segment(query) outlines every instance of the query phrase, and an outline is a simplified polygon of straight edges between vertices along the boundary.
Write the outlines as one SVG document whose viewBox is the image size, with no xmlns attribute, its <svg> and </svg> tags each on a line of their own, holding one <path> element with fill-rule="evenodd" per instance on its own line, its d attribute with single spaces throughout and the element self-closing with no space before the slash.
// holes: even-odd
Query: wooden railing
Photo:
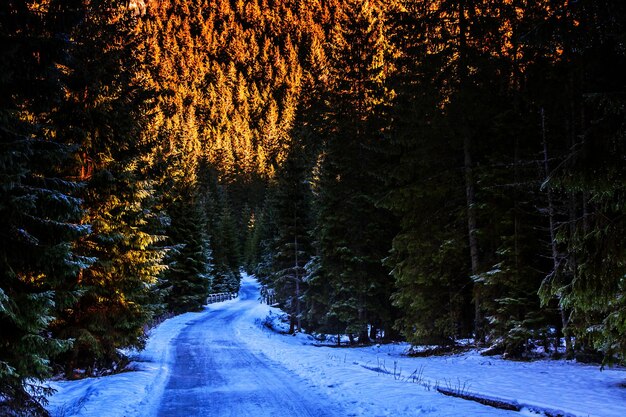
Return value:
<svg viewBox="0 0 626 417">
<path fill-rule="evenodd" d="M 274 289 L 266 287 L 267 286 L 262 286 L 260 291 L 261 297 L 261 301 L 271 306 L 272 305 L 276 303 L 276 298 Z"/>
<path fill-rule="evenodd" d="M 238 297 L 238 293 L 234 293 L 226 292 L 227 293 L 222 293 L 210 294 L 207 298 L 207 304 L 211 304 L 214 303 L 233 299 Z"/>
</svg>

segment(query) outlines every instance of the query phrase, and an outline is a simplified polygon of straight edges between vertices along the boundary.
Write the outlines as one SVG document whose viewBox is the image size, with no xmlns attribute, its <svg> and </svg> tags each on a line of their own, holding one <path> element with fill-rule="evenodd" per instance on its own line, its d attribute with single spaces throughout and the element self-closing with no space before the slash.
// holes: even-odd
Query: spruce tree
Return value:
<svg viewBox="0 0 626 417">
<path fill-rule="evenodd" d="M 207 222 L 199 193 L 189 192 L 195 196 L 191 201 L 178 201 L 173 204 L 170 212 L 172 223 L 168 230 L 168 239 L 175 244 L 170 246 L 166 261 L 168 268 L 163 274 L 166 288 L 166 300 L 168 312 L 181 313 L 191 311 L 198 311 L 206 302 L 207 297 L 211 290 L 212 259 L 207 230 Z"/>
<path fill-rule="evenodd" d="M 290 333 L 301 330 L 304 307 L 303 300 L 306 289 L 304 280 L 306 272 L 304 267 L 311 257 L 311 243 L 308 233 L 311 227 L 310 214 L 310 204 L 311 194 L 308 176 L 308 166 L 305 151 L 300 145 L 292 144 L 289 156 L 279 172 L 275 188 L 273 209 L 275 228 L 271 246 L 272 252 L 270 286 L 275 290 L 276 298 L 282 308 L 289 312 L 290 318 Z"/>
<path fill-rule="evenodd" d="M 381 191 L 382 182 L 377 178 L 377 154 L 375 150 L 379 145 L 386 127 L 385 116 L 391 95 L 385 82 L 392 66 L 390 60 L 391 51 L 385 32 L 385 17 L 381 4 L 374 2 L 347 2 L 339 9 L 335 25 L 331 31 L 332 48 L 329 53 L 332 75 L 326 118 L 327 122 L 323 133 L 325 140 L 320 171 L 316 236 L 323 276 L 332 291 L 328 300 L 328 320 L 337 326 L 334 332 L 356 336 L 362 343 L 370 339 L 368 325 L 374 325 L 387 314 L 377 300 L 389 298 L 388 271 L 380 264 L 388 249 L 390 229 L 387 213 L 374 205 Z"/>
<path fill-rule="evenodd" d="M 462 172 L 454 167 L 462 166 L 461 154 L 450 150 L 460 147 L 439 104 L 443 97 L 433 79 L 435 73 L 442 64 L 442 57 L 428 53 L 424 27 L 418 12 L 410 10 L 394 14 L 395 29 L 392 40 L 401 53 L 396 62 L 397 70 L 391 82 L 397 93 L 392 112 L 394 120 L 387 149 L 391 156 L 387 179 L 389 191 L 381 203 L 399 218 L 399 231 L 393 239 L 391 251 L 385 262 L 391 269 L 397 289 L 392 296 L 393 303 L 401 312 L 395 326 L 409 342 L 415 344 L 436 344 L 444 346 L 452 345 L 458 337 L 466 336 L 472 321 L 466 317 L 471 294 L 468 280 L 463 278 L 469 273 L 465 256 L 468 250 L 465 237 L 464 194 Z"/>
<path fill-rule="evenodd" d="M 211 235 L 214 240 L 214 256 L 215 268 L 213 290 L 218 293 L 223 292 L 238 292 L 240 285 L 240 273 L 239 269 L 241 258 L 239 237 L 237 232 L 236 221 L 231 208 L 226 192 L 222 189 L 218 197 L 217 213 L 211 231 Z"/>
<path fill-rule="evenodd" d="M 566 15 L 551 26 L 555 37 L 561 39 L 559 69 L 566 74 L 558 102 L 566 104 L 561 108 L 550 109 L 548 125 L 552 149 L 561 150 L 561 156 L 546 183 L 558 195 L 565 193 L 569 220 L 556 227 L 556 239 L 564 254 L 544 283 L 542 295 L 545 302 L 556 296 L 562 310 L 568 313 L 567 330 L 576 337 L 575 348 L 583 359 L 586 353 L 601 352 L 605 363 L 623 362 L 626 354 L 624 300 L 624 249 L 621 242 L 624 231 L 624 84 L 620 75 L 626 65 L 626 58 L 621 44 L 625 31 L 626 10 L 620 1 L 598 0 L 572 6 Z"/>
<path fill-rule="evenodd" d="M 82 195 L 86 214 L 81 221 L 92 225 L 92 233 L 76 245 L 77 253 L 97 259 L 93 265 L 80 271 L 76 281 L 82 295 L 76 304 L 62 311 L 52 327 L 54 335 L 75 339 L 71 351 L 59 357 L 69 377 L 75 368 L 85 369 L 88 375 L 111 366 L 120 359 L 119 347 L 140 347 L 145 339 L 144 326 L 151 318 L 155 307 L 149 304 L 157 275 L 161 270 L 162 251 L 154 245 L 163 238 L 154 234 L 154 224 L 159 223 L 158 212 L 152 209 L 155 202 L 151 180 L 144 176 L 144 157 L 149 156 L 153 145 L 151 137 L 142 133 L 150 105 L 150 98 L 140 80 L 136 78 L 139 68 L 133 52 L 136 44 L 142 42 L 142 37 L 132 31 L 138 18 L 124 7 L 111 7 L 107 2 L 91 2 L 84 17 L 71 35 L 81 41 L 74 50 L 73 59 L 76 70 L 68 75 L 70 101 L 67 105 L 63 123 L 63 133 L 80 144 L 79 159 L 80 169 L 79 178 L 88 183 Z"/>
<path fill-rule="evenodd" d="M 77 193 L 81 186 L 71 178 L 72 158 L 76 147 L 59 133 L 55 121 L 55 112 L 62 101 L 64 85 L 60 66 L 66 65 L 71 46 L 65 39 L 75 20 L 65 4 L 54 2 L 34 2 L 2 2 L 0 10 L 0 115 L 0 414 L 10 416 L 27 415 L 31 416 L 48 415 L 42 404 L 51 390 L 42 382 L 52 374 L 51 359 L 71 346 L 70 340 L 53 336 L 47 331 L 59 307 L 71 306 L 77 294 L 72 283 L 80 268 L 88 267 L 91 260 L 78 256 L 73 249 L 73 243 L 89 231 L 89 226 L 79 224 L 82 213 Z"/>
</svg>

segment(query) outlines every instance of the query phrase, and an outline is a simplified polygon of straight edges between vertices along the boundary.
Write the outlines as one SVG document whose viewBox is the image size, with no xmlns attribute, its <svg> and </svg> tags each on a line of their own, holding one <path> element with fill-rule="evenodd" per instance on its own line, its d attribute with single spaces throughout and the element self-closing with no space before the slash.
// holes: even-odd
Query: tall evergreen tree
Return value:
<svg viewBox="0 0 626 417">
<path fill-rule="evenodd" d="M 466 336 L 471 323 L 467 317 L 471 288 L 467 279 L 468 269 L 464 260 L 467 249 L 462 172 L 454 167 L 462 166 L 461 154 L 449 151 L 459 146 L 438 103 L 441 94 L 428 77 L 440 64 L 439 57 L 427 54 L 420 24 L 415 15 L 408 13 L 394 16 L 398 26 L 394 38 L 403 54 L 397 62 L 398 71 L 393 80 L 397 95 L 394 105 L 394 125 L 390 135 L 389 151 L 393 157 L 388 179 L 389 191 L 382 203 L 399 218 L 400 231 L 393 239 L 392 250 L 385 262 L 392 270 L 397 290 L 393 295 L 393 302 L 402 312 L 395 326 L 410 343 L 449 345 L 458 337 Z"/>
<path fill-rule="evenodd" d="M 581 351 L 597 350 L 603 354 L 605 362 L 623 361 L 626 354 L 624 292 L 624 250 L 621 240 L 624 230 L 624 98 L 625 86 L 621 75 L 626 65 L 626 57 L 621 44 L 626 28 L 626 10 L 621 2 L 599 0 L 571 5 L 551 25 L 553 36 L 559 38 L 559 65 L 554 67 L 565 74 L 559 102 L 564 107 L 550 108 L 548 123 L 549 133 L 557 138 L 550 141 L 553 150 L 563 149 L 560 164 L 553 169 L 546 185 L 557 192 L 564 191 L 569 198 L 567 203 L 569 218 L 557 227 L 557 241 L 567 250 L 545 281 L 542 294 L 545 302 L 555 295 L 562 310 L 568 313 L 568 319 L 564 321 L 569 331 L 576 336 L 576 350 Z"/>
<path fill-rule="evenodd" d="M 348 2 L 339 9 L 331 35 L 332 48 L 329 53 L 332 75 L 326 118 L 325 145 L 323 150 L 319 184 L 318 211 L 316 235 L 323 277 L 331 288 L 326 321 L 335 323 L 336 329 L 332 332 L 357 336 L 361 342 L 367 342 L 370 336 L 368 325 L 381 326 L 377 322 L 387 314 L 377 300 L 389 298 L 391 292 L 388 283 L 388 273 L 380 262 L 387 252 L 389 240 L 383 237 L 390 234 L 387 212 L 374 206 L 383 185 L 377 177 L 377 148 L 386 127 L 385 112 L 391 96 L 385 82 L 392 66 L 390 59 L 391 52 L 385 32 L 385 17 L 381 4 L 374 2 Z M 346 61 L 352 63 L 345 68 Z"/>
<path fill-rule="evenodd" d="M 241 259 L 239 236 L 237 232 L 236 220 L 233 214 L 228 197 L 225 190 L 221 189 L 218 196 L 216 208 L 216 213 L 210 234 L 214 240 L 214 256 L 215 268 L 213 288 L 214 292 L 238 292 L 240 285 L 240 271 L 239 271 Z"/>
<path fill-rule="evenodd" d="M 189 192 L 196 197 L 191 201 L 177 201 L 172 206 L 172 223 L 169 229 L 169 240 L 176 243 L 171 246 L 166 261 L 168 268 L 163 274 L 166 287 L 166 300 L 169 312 L 180 313 L 190 311 L 198 311 L 205 304 L 207 297 L 211 290 L 212 259 L 209 238 L 207 234 L 207 222 L 202 204 L 203 200 L 198 192 Z"/>
<path fill-rule="evenodd" d="M 61 67 L 66 64 L 71 45 L 65 40 L 76 18 L 70 11 L 76 5 L 60 2 L 8 2 L 0 5 L 0 171 L 0 414 L 8 416 L 29 415 L 48 415 L 42 405 L 49 390 L 42 381 L 51 375 L 51 359 L 71 346 L 69 339 L 50 336 L 47 330 L 58 308 L 70 306 L 77 295 L 72 282 L 79 269 L 89 266 L 89 259 L 80 257 L 73 251 L 72 244 L 89 231 L 89 226 L 78 224 L 82 215 L 80 201 L 76 196 L 81 185 L 71 178 L 72 157 L 75 150 L 70 141 L 59 133 L 55 123 L 55 114 L 64 97 Z"/>
<path fill-rule="evenodd" d="M 71 99 L 67 106 L 62 124 L 64 134 L 80 143 L 80 178 L 88 184 L 82 196 L 86 213 L 82 221 L 92 225 L 92 233 L 77 245 L 78 253 L 98 259 L 91 267 L 81 270 L 76 280 L 82 294 L 77 303 L 61 312 L 52 329 L 55 335 L 76 339 L 72 350 L 61 357 L 69 376 L 77 366 L 86 369 L 88 375 L 119 360 L 119 347 L 141 346 L 145 337 L 144 326 L 151 317 L 153 309 L 149 302 L 161 265 L 162 251 L 154 245 L 163 238 L 154 234 L 152 226 L 160 221 L 151 206 L 154 202 L 151 181 L 142 175 L 142 157 L 148 155 L 153 145 L 151 137 L 141 134 L 150 103 L 143 84 L 135 77 L 139 68 L 133 52 L 135 42 L 141 42 L 141 36 L 133 31 L 137 18 L 123 6 L 113 7 L 107 2 L 90 2 L 84 17 L 71 35 L 79 40 L 73 55 L 75 69 L 69 76 Z"/>
<path fill-rule="evenodd" d="M 310 212 L 311 193 L 308 175 L 309 169 L 304 148 L 298 145 L 292 145 L 289 155 L 279 172 L 273 196 L 273 214 L 274 232 L 269 244 L 273 255 L 270 262 L 271 274 L 269 278 L 270 285 L 275 291 L 277 301 L 290 314 L 290 333 L 301 330 L 304 309 L 303 298 L 306 289 L 304 280 L 306 273 L 304 266 L 309 261 L 311 254 L 311 244 L 309 233 L 311 227 Z"/>
</svg>

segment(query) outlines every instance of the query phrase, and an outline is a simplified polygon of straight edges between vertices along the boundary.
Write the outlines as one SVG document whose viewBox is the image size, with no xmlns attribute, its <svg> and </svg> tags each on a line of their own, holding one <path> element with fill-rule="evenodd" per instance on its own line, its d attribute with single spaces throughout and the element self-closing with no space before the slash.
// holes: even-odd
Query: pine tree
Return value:
<svg viewBox="0 0 626 417">
<path fill-rule="evenodd" d="M 82 222 L 92 225 L 92 233 L 77 244 L 77 253 L 97 259 L 93 265 L 80 271 L 76 282 L 82 295 L 76 304 L 62 311 L 52 327 L 54 335 L 75 339 L 72 350 L 58 358 L 63 362 L 67 375 L 71 376 L 75 368 L 83 368 L 90 374 L 119 361 L 119 347 L 141 346 L 145 338 L 144 326 L 151 319 L 155 306 L 148 305 L 156 279 L 161 269 L 162 250 L 155 246 L 163 238 L 154 234 L 154 224 L 159 223 L 158 212 L 152 208 L 155 203 L 151 181 L 143 175 L 143 158 L 149 155 L 153 145 L 151 137 L 142 134 L 150 102 L 144 86 L 135 76 L 139 68 L 133 52 L 135 42 L 141 42 L 141 36 L 133 32 L 137 20 L 125 7 L 111 8 L 108 4 L 93 2 L 71 36 L 81 40 L 73 54 L 75 70 L 68 74 L 71 98 L 64 112 L 63 133 L 80 144 L 80 179 L 88 183 L 82 195 L 86 212 Z"/>
<path fill-rule="evenodd" d="M 171 246 L 166 261 L 168 268 L 163 274 L 166 288 L 166 300 L 168 312 L 180 313 L 200 310 L 205 303 L 208 295 L 211 291 L 212 258 L 207 231 L 207 223 L 201 197 L 197 191 L 188 193 L 196 197 L 191 201 L 179 201 L 175 202 L 170 212 L 172 223 L 169 229 L 169 240 L 176 243 Z"/>
<path fill-rule="evenodd" d="M 275 291 L 277 301 L 290 315 L 290 332 L 301 331 L 303 314 L 304 309 L 302 300 L 306 289 L 304 281 L 306 271 L 304 267 L 311 257 L 311 243 L 308 234 L 311 227 L 310 214 L 310 203 L 311 195 L 308 178 L 308 165 L 304 149 L 300 146 L 292 144 L 290 154 L 279 172 L 274 197 L 273 209 L 275 228 L 271 244 L 272 252 L 270 285 Z"/>
<path fill-rule="evenodd" d="M 241 259 L 240 246 L 235 219 L 231 209 L 228 197 L 223 189 L 222 189 L 218 196 L 218 201 L 215 221 L 211 229 L 211 235 L 214 240 L 214 252 L 213 252 L 215 267 L 213 290 L 218 293 L 223 292 L 238 292 L 240 284 L 240 275 L 239 268 Z"/>
<path fill-rule="evenodd" d="M 71 179 L 72 156 L 76 148 L 59 134 L 54 122 L 56 109 L 63 98 L 62 74 L 58 69 L 65 64 L 71 45 L 62 39 L 75 22 L 66 5 L 55 2 L 4 2 L 0 7 L 0 88 L 3 93 L 0 99 L 0 403 L 0 414 L 9 416 L 26 415 L 33 416 L 48 415 L 42 404 L 51 390 L 42 382 L 51 375 L 51 359 L 71 346 L 70 340 L 51 336 L 47 330 L 58 308 L 72 304 L 76 296 L 72 280 L 81 268 L 89 266 L 89 259 L 78 256 L 71 245 L 89 231 L 89 226 L 78 224 L 82 214 L 79 199 L 75 196 L 81 185 Z"/>
<path fill-rule="evenodd" d="M 329 55 L 333 70 L 331 92 L 328 96 L 327 126 L 324 132 L 326 142 L 323 149 L 317 206 L 317 245 L 320 255 L 321 271 L 332 292 L 327 299 L 328 322 L 335 323 L 335 332 L 358 337 L 360 342 L 369 341 L 368 325 L 381 326 L 377 322 L 386 315 L 377 300 L 389 298 L 388 273 L 380 262 L 387 252 L 390 239 L 383 237 L 390 234 L 389 224 L 382 219 L 390 218 L 384 210 L 376 208 L 375 202 L 382 185 L 377 176 L 377 154 L 375 150 L 381 140 L 385 127 L 385 109 L 392 97 L 385 84 L 385 80 L 391 68 L 390 59 L 391 51 L 385 34 L 384 15 L 380 4 L 367 2 L 347 2 L 338 12 L 337 22 L 331 33 L 333 47 Z"/>
<path fill-rule="evenodd" d="M 562 310 L 569 313 L 565 322 L 567 331 L 576 336 L 576 346 L 581 358 L 587 353 L 594 350 L 603 354 L 605 363 L 624 361 L 626 346 L 624 335 L 624 250 L 620 240 L 624 232 L 624 85 L 619 75 L 624 69 L 626 62 L 620 39 L 624 36 L 626 10 L 621 2 L 599 0 L 571 6 L 551 28 L 562 41 L 560 45 L 560 67 L 554 68 L 565 72 L 565 84 L 560 92 L 558 103 L 565 103 L 562 108 L 550 109 L 548 123 L 549 133 L 557 138 L 551 140 L 552 149 L 562 150 L 562 158 L 550 175 L 546 185 L 559 195 L 564 192 L 569 198 L 565 201 L 569 212 L 569 220 L 558 225 L 556 239 L 564 254 L 544 283 L 542 294 L 545 302 L 556 296 Z"/>
<path fill-rule="evenodd" d="M 398 217 L 400 230 L 393 240 L 390 255 L 385 261 L 392 271 L 397 289 L 392 296 L 393 302 L 402 312 L 395 326 L 410 343 L 448 346 L 455 343 L 456 338 L 466 336 L 471 323 L 466 319 L 471 290 L 467 279 L 462 279 L 470 272 L 464 259 L 467 252 L 463 180 L 462 171 L 452 168 L 462 166 L 461 154 L 449 151 L 459 146 L 440 105 L 442 93 L 434 81 L 434 74 L 442 65 L 442 57 L 429 53 L 420 13 L 410 11 L 394 13 L 395 31 L 392 39 L 401 54 L 396 62 L 397 71 L 392 80 L 396 95 L 393 108 L 394 120 L 387 149 L 391 156 L 387 179 L 389 190 L 382 203 Z"/>
<path fill-rule="evenodd" d="M 248 274 L 253 274 L 254 268 L 260 261 L 260 249 L 262 224 L 264 220 L 262 208 L 258 208 L 252 212 L 248 218 L 248 222 L 247 224 L 243 250 L 243 267 Z"/>
</svg>

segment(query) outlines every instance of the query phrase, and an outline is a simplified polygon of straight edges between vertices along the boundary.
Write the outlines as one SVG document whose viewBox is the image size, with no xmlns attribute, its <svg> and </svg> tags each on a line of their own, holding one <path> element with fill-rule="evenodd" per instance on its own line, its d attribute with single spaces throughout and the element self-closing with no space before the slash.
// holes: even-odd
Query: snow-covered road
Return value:
<svg viewBox="0 0 626 417">
<path fill-rule="evenodd" d="M 229 304 L 222 309 L 213 311 L 184 329 L 174 341 L 175 353 L 169 379 L 164 391 L 157 415 L 165 417 L 250 416 L 346 416 L 345 412 L 333 404 L 328 397 L 320 393 L 303 379 L 289 372 L 279 364 L 270 360 L 264 354 L 251 352 L 234 330 L 236 321 L 242 320 L 243 312 L 258 305 L 256 287 L 249 283 L 242 287 L 239 302 Z"/>
<path fill-rule="evenodd" d="M 261 323 L 269 321 L 279 326 L 282 312 L 259 302 L 258 284 L 253 277 L 244 276 L 239 299 L 208 305 L 202 312 L 185 314 L 168 319 L 152 330 L 145 351 L 135 353 L 134 371 L 101 378 L 90 378 L 78 381 L 50 382 L 58 392 L 50 398 L 49 409 L 53 417 L 258 416 L 319 416 L 330 415 L 380 417 L 384 416 L 469 417 L 543 416 L 542 410 L 550 410 L 551 414 L 572 417 L 626 417 L 626 370 L 622 368 L 601 370 L 597 367 L 564 361 L 510 362 L 497 357 L 484 357 L 475 352 L 440 357 L 412 358 L 404 354 L 409 346 L 405 343 L 345 349 L 315 346 L 318 342 L 307 334 L 284 335 L 268 329 Z M 518 404 L 523 407 L 521 412 L 499 410 L 470 401 L 445 396 L 436 391 L 440 387 Z"/>
</svg>

